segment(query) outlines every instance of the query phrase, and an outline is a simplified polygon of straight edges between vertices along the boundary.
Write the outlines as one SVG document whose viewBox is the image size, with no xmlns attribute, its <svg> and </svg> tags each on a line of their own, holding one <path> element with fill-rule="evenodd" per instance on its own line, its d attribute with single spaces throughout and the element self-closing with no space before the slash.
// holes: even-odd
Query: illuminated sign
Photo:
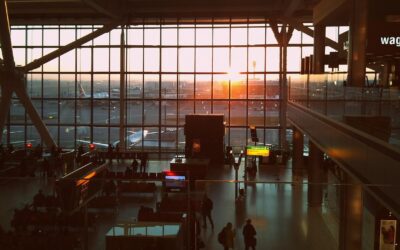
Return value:
<svg viewBox="0 0 400 250">
<path fill-rule="evenodd" d="M 89 182 L 89 180 L 95 176 L 96 175 L 96 171 L 92 171 L 94 172 L 91 172 L 85 176 L 81 179 L 76 182 L 76 186 L 83 185 Z"/>
<path fill-rule="evenodd" d="M 261 156 L 265 157 L 269 156 L 270 151 L 268 147 L 266 146 L 247 146 L 246 150 L 247 156 Z"/>
<path fill-rule="evenodd" d="M 395 250 L 397 244 L 396 243 L 396 220 L 380 220 L 380 229 L 379 250 Z"/>
</svg>

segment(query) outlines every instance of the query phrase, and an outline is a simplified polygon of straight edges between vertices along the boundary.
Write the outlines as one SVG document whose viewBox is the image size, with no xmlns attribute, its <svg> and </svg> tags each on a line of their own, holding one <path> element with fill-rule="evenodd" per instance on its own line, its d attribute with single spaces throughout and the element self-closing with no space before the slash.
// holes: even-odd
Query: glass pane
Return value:
<svg viewBox="0 0 400 250">
<path fill-rule="evenodd" d="M 212 43 L 212 29 L 204 28 L 197 28 L 196 31 L 196 45 L 211 45 Z"/>
<path fill-rule="evenodd" d="M 54 74 L 44 74 L 43 77 L 43 97 L 52 98 L 57 98 L 58 96 L 58 75 Z"/>
<path fill-rule="evenodd" d="M 11 29 L 11 41 L 13 46 L 25 46 L 26 40 L 26 30 L 24 29 Z"/>
<path fill-rule="evenodd" d="M 265 125 L 264 124 L 264 102 L 261 100 L 253 100 L 248 102 L 248 125 L 261 126 Z"/>
<path fill-rule="evenodd" d="M 177 102 L 175 101 L 166 100 L 161 102 L 161 124 L 164 125 L 172 125 L 176 126 L 177 124 Z"/>
<path fill-rule="evenodd" d="M 179 45 L 194 45 L 195 41 L 194 40 L 194 29 L 190 28 L 183 28 L 179 29 Z"/>
<path fill-rule="evenodd" d="M 212 68 L 211 66 L 212 58 L 212 53 L 211 48 L 197 48 L 196 51 L 196 71 L 199 72 L 211 72 Z"/>
<path fill-rule="evenodd" d="M 214 101 L 213 104 L 213 114 L 223 114 L 224 116 L 224 121 L 227 122 L 229 118 L 229 102 L 227 101 Z"/>
<path fill-rule="evenodd" d="M 128 101 L 127 104 L 127 121 L 128 125 L 140 125 L 142 124 L 142 120 L 143 114 L 142 116 L 143 109 L 142 111 L 143 105 L 144 104 L 140 101 Z"/>
<path fill-rule="evenodd" d="M 162 45 L 177 45 L 177 29 L 169 28 L 166 28 L 162 29 Z"/>
<path fill-rule="evenodd" d="M 192 48 L 180 48 L 179 51 L 179 71 L 182 72 L 194 72 L 194 49 Z"/>
<path fill-rule="evenodd" d="M 161 98 L 166 99 L 176 99 L 177 97 L 177 76 L 175 75 L 162 75 L 161 86 Z"/>
<path fill-rule="evenodd" d="M 279 48 L 275 47 L 270 47 L 272 48 L 267 48 L 266 53 L 266 70 L 270 72 L 279 72 L 279 65 L 280 61 L 279 59 L 280 57 Z"/>
<path fill-rule="evenodd" d="M 229 28 L 215 28 L 214 31 L 214 45 L 229 45 L 230 38 L 229 33 Z"/>
<path fill-rule="evenodd" d="M 256 47 L 258 48 L 249 48 L 248 64 L 248 68 L 249 72 L 254 72 L 258 71 L 263 72 L 265 69 L 265 48 L 260 48 Z"/>
<path fill-rule="evenodd" d="M 127 40 L 127 44 L 134 45 L 143 45 L 143 30 L 141 29 L 133 28 L 128 30 Z"/>
<path fill-rule="evenodd" d="M 159 120 L 159 108 L 160 102 L 158 101 L 145 101 L 144 104 L 144 124 L 147 125 L 158 125 L 160 121 Z"/>
<path fill-rule="evenodd" d="M 43 121 L 47 124 L 54 124 L 58 123 L 59 116 L 58 101 L 56 100 L 44 100 L 43 103 Z"/>
<path fill-rule="evenodd" d="M 68 124 L 73 125 L 75 122 L 75 101 L 73 100 L 61 100 L 60 111 L 60 123 L 64 124 Z"/>
<path fill-rule="evenodd" d="M 211 75 L 196 75 L 196 99 L 207 99 L 211 98 Z"/>
<path fill-rule="evenodd" d="M 75 37 L 76 37 L 76 33 L 74 29 L 60 29 L 60 45 L 63 46 L 72 42 L 76 40 Z"/>
<path fill-rule="evenodd" d="M 144 71 L 152 71 L 152 72 L 161 70 L 160 69 L 160 51 L 159 49 L 149 48 L 145 48 L 144 51 Z"/>
<path fill-rule="evenodd" d="M 149 28 L 145 29 L 144 45 L 160 45 L 160 29 L 154 28 Z"/>
<path fill-rule="evenodd" d="M 147 98 L 159 98 L 159 88 L 160 84 L 159 79 L 159 75 L 144 75 L 144 97 Z"/>
<path fill-rule="evenodd" d="M 186 75 L 179 75 L 179 89 L 178 87 L 179 95 L 179 99 L 190 99 L 194 98 L 194 75 L 188 75 L 184 74 Z"/>
<path fill-rule="evenodd" d="M 249 31 L 249 45 L 261 44 L 265 44 L 266 40 L 265 27 L 261 27 L 257 28 L 250 28 Z"/>
<path fill-rule="evenodd" d="M 287 71 L 300 71 L 301 61 L 301 48 L 297 47 L 288 47 L 287 50 L 287 56 L 288 54 L 287 61 Z"/>
<path fill-rule="evenodd" d="M 231 80 L 231 98 L 236 99 L 246 99 L 247 97 L 246 75 L 236 75 L 238 76 L 234 76 Z"/>
<path fill-rule="evenodd" d="M 244 147 L 246 143 L 246 128 L 230 128 L 230 143 L 229 145 L 236 147 Z"/>
<path fill-rule="evenodd" d="M 164 72 L 176 72 L 177 70 L 177 59 L 178 61 L 177 54 L 177 49 L 175 48 L 163 48 L 162 51 L 162 69 L 160 69 Z M 185 63 L 184 61 L 181 63 Z"/>
<path fill-rule="evenodd" d="M 213 71 L 216 72 L 228 72 L 230 67 L 230 60 L 229 49 L 227 48 L 214 48 L 213 55 Z"/>
<path fill-rule="evenodd" d="M 230 105 L 230 125 L 246 126 L 246 117 L 247 116 L 246 111 L 247 107 L 246 106 L 246 102 L 244 101 L 231 101 Z"/>
<path fill-rule="evenodd" d="M 120 49 L 118 48 L 111 48 L 109 54 L 110 52 L 110 57 L 109 70 L 113 72 L 119 72 L 121 71 L 120 54 Z"/>
<path fill-rule="evenodd" d="M 264 99 L 265 90 L 264 85 L 264 75 L 262 74 L 251 74 L 253 75 L 249 75 L 248 85 L 249 83 L 248 92 L 249 90 L 248 97 L 250 99 Z"/>
<path fill-rule="evenodd" d="M 211 102 L 209 101 L 196 101 L 195 104 L 195 114 L 211 114 Z"/>
<path fill-rule="evenodd" d="M 141 74 L 128 74 L 127 79 L 127 98 L 142 98 L 143 96 L 143 91 L 142 87 L 143 85 L 143 75 Z M 119 91 L 114 94 L 119 95 Z M 113 88 L 112 90 L 112 98 L 113 96 Z M 120 98 L 116 96 L 114 96 L 117 98 Z"/>
<path fill-rule="evenodd" d="M 266 126 L 279 126 L 279 109 L 280 107 L 279 102 L 271 101 L 267 101 L 266 103 L 265 101 L 266 117 Z"/>
<path fill-rule="evenodd" d="M 143 49 L 141 48 L 129 48 L 127 51 L 127 71 L 134 72 L 142 72 L 143 70 Z"/>
<path fill-rule="evenodd" d="M 232 28 L 231 33 L 231 44 L 234 45 L 243 45 L 247 44 L 247 29 L 245 28 Z"/>
<path fill-rule="evenodd" d="M 106 48 L 97 48 L 93 49 L 93 51 L 94 55 L 93 56 L 93 70 L 96 71 L 109 71 L 109 50 Z"/>
<path fill-rule="evenodd" d="M 225 99 L 229 98 L 229 82 L 228 75 L 226 74 L 222 74 L 220 75 L 214 75 L 214 77 L 213 82 L 214 80 L 213 87 L 213 98 L 216 99 Z"/>
<path fill-rule="evenodd" d="M 267 99 L 279 99 L 279 89 L 280 91 L 279 82 L 279 75 L 272 74 L 266 76 L 266 95 Z"/>
<path fill-rule="evenodd" d="M 75 56 L 76 52 L 75 50 L 72 50 L 60 56 L 60 71 L 65 72 L 74 72 L 75 70 L 75 66 L 76 60 Z"/>
<path fill-rule="evenodd" d="M 194 112 L 194 105 L 193 101 L 179 101 L 178 103 L 179 121 L 179 125 L 181 125 L 185 124 L 185 116 L 189 114 L 193 114 Z"/>
<path fill-rule="evenodd" d="M 75 96 L 75 75 L 69 74 L 60 74 L 60 97 L 63 98 L 74 98 Z"/>
<path fill-rule="evenodd" d="M 230 71 L 235 73 L 239 72 L 243 72 L 247 71 L 247 49 L 245 48 L 232 48 L 231 51 L 231 67 Z"/>
</svg>

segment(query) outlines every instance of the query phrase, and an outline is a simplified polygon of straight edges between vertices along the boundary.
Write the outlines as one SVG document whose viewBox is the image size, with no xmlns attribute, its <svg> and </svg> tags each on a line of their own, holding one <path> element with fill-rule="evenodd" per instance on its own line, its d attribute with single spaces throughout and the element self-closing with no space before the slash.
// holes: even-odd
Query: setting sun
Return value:
<svg viewBox="0 0 400 250">
<path fill-rule="evenodd" d="M 232 81 L 231 82 L 235 81 L 239 81 L 241 79 L 241 75 L 239 71 L 236 70 L 231 68 L 227 73 L 228 80 Z"/>
</svg>

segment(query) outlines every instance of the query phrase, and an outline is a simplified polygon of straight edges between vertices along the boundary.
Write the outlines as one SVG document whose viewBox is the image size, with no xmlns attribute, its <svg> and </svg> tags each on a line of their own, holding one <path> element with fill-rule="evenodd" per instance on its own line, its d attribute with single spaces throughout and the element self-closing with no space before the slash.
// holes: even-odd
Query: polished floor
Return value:
<svg viewBox="0 0 400 250">
<path fill-rule="evenodd" d="M 338 249 L 335 233 L 337 226 L 335 220 L 329 220 L 329 210 L 323 208 L 310 208 L 307 203 L 307 185 L 302 183 L 306 181 L 306 174 L 297 178 L 292 178 L 291 163 L 289 160 L 287 166 L 269 165 L 262 165 L 252 183 L 247 186 L 245 199 L 236 203 L 233 179 L 235 175 L 234 170 L 228 166 L 208 169 L 208 181 L 196 183 L 196 190 L 191 192 L 191 196 L 200 199 L 203 192 L 207 192 L 208 196 L 213 200 L 214 206 L 212 214 L 215 226 L 214 231 L 209 226 L 201 231 L 201 237 L 206 245 L 205 249 L 223 249 L 217 240 L 218 232 L 224 227 L 227 222 L 232 222 L 236 230 L 235 249 L 245 249 L 242 234 L 242 229 L 246 219 L 251 218 L 257 232 L 257 249 L 307 249 L 330 250 Z M 94 230 L 89 230 L 89 249 L 105 249 L 105 235 L 112 226 L 120 222 L 131 222 L 135 220 L 140 205 L 154 207 L 161 196 L 161 183 L 157 183 L 157 194 L 142 194 L 124 197 L 121 201 L 117 211 L 98 211 L 99 216 Z M 48 194 L 52 192 L 53 180 L 45 180 L 39 177 L 26 180 L 1 180 L 0 197 L 1 197 L 0 216 L 1 226 L 6 230 L 10 229 L 10 222 L 14 208 L 22 208 L 26 203 L 30 203 L 39 188 Z M 149 161 L 149 172 L 155 172 L 169 169 L 168 161 Z M 114 161 L 112 168 L 116 171 L 123 171 L 127 163 Z M 239 180 L 243 180 L 243 163 L 239 170 Z M 244 188 L 244 184 L 240 183 L 240 188 Z"/>
</svg>

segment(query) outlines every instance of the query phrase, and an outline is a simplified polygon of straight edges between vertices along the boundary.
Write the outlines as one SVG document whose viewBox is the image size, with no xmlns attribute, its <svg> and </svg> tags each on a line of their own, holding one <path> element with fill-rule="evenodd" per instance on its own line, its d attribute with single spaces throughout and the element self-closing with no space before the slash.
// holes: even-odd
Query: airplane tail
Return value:
<svg viewBox="0 0 400 250">
<path fill-rule="evenodd" d="M 78 83 L 79 91 L 79 97 L 82 98 L 86 97 L 87 96 L 84 89 L 83 88 L 81 84 L 82 83 Z"/>
</svg>

